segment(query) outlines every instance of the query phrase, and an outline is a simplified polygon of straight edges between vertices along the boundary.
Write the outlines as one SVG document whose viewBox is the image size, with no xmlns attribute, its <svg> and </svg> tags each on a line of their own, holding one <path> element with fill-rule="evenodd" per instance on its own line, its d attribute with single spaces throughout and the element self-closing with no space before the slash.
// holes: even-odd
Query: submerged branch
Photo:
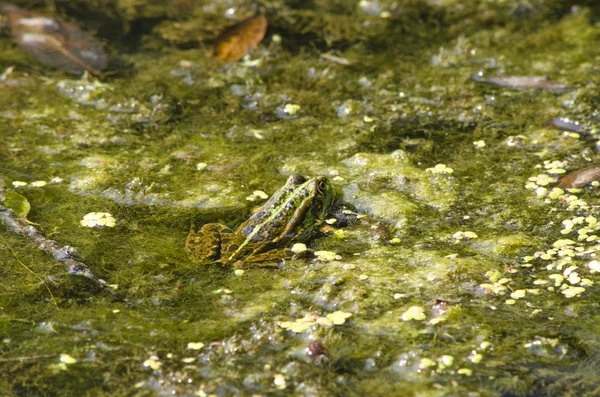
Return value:
<svg viewBox="0 0 600 397">
<path fill-rule="evenodd" d="M 55 241 L 48 239 L 44 236 L 33 226 L 27 223 L 23 220 L 14 216 L 12 211 L 0 205 L 0 218 L 7 226 L 9 230 L 25 237 L 37 245 L 38 248 L 51 255 L 57 260 L 63 263 L 66 267 L 69 274 L 78 276 L 82 276 L 93 282 L 97 286 L 110 294 L 117 300 L 125 303 L 129 305 L 129 301 L 107 285 L 105 281 L 99 278 L 83 263 L 73 258 L 71 255 L 73 248 L 68 246 L 60 247 Z"/>
</svg>

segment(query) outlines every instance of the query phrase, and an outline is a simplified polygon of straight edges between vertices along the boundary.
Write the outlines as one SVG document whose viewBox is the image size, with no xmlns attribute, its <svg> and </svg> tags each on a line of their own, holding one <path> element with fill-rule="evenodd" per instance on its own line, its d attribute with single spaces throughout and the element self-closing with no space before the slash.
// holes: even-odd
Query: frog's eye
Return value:
<svg viewBox="0 0 600 397">
<path fill-rule="evenodd" d="M 318 180 L 316 188 L 318 193 L 321 194 L 325 194 L 327 186 L 326 182 L 323 180 Z"/>
</svg>

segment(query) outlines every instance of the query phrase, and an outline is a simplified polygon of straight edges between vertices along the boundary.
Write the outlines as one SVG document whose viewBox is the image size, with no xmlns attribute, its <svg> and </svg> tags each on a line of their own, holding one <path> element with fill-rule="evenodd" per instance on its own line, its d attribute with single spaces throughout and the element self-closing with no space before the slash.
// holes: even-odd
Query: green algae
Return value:
<svg viewBox="0 0 600 397">
<path fill-rule="evenodd" d="M 569 210 L 570 202 L 550 199 L 527 185 L 535 175 L 553 175 L 543 161 L 564 161 L 569 170 L 597 161 L 594 133 L 575 138 L 545 125 L 552 117 L 567 116 L 596 129 L 598 7 L 589 1 L 572 11 L 570 1 L 378 2 L 382 15 L 368 12 L 355 1 L 263 2 L 271 25 L 265 41 L 251 55 L 256 62 L 219 65 L 209 56 L 209 44 L 229 21 L 223 15 L 230 6 L 240 18 L 253 12 L 248 2 L 136 1 L 54 1 L 57 13 L 93 30 L 108 44 L 121 66 L 107 79 L 78 78 L 42 67 L 2 36 L 0 70 L 15 66 L 7 81 L 0 81 L 0 171 L 6 184 L 32 204 L 28 217 L 47 237 L 77 249 L 77 257 L 133 303 L 133 308 L 117 302 L 86 280 L 66 274 L 62 265 L 1 225 L 0 276 L 0 388 L 9 395 L 267 395 L 447 395 L 520 396 L 597 394 L 598 344 L 598 275 L 589 263 L 596 254 L 596 242 L 577 239 L 597 231 L 588 221 L 561 235 L 564 219 L 597 214 L 595 188 L 574 194 L 588 205 Z M 289 261 L 281 271 L 247 270 L 239 276 L 217 264 L 200 267 L 189 262 L 182 247 L 191 223 L 222 222 L 236 227 L 258 202 L 245 199 L 256 190 L 273 193 L 291 172 L 328 176 L 344 200 L 369 215 L 337 235 L 326 235 L 310 244 L 312 249 L 332 251 L 342 258 L 330 261 L 303 259 Z M 481 69 L 488 75 L 547 75 L 574 88 L 567 92 L 512 90 L 472 81 L 470 76 Z M 312 314 L 323 319 L 341 310 L 353 315 L 334 327 L 315 322 L 298 334 L 280 326 Z M 89 212 L 109 212 L 116 220 L 115 228 L 93 229 L 79 225 Z M 312 339 L 325 345 L 327 361 L 315 363 L 304 350 Z M 291 103 L 301 106 L 294 118 L 279 117 L 276 109 Z M 440 163 L 453 169 L 452 175 L 426 172 Z M 571 239 L 574 244 L 553 248 L 558 239 Z M 569 297 L 564 292 L 578 286 L 585 291 Z M 68 354 L 76 363 L 61 363 L 60 354 Z M 406 319 L 412 307 L 424 315 Z M 187 348 L 190 342 L 205 344 L 198 350 Z M 31 182 L 42 180 L 48 185 L 34 188 Z M 13 181 L 30 182 L 25 187 L 12 186 Z M 101 22 L 116 28 L 106 32 Z"/>
</svg>

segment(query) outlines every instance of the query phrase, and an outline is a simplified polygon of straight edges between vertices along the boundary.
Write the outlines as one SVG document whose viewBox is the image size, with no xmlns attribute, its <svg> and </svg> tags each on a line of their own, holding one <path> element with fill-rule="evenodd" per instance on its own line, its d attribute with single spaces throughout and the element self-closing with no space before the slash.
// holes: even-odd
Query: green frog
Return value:
<svg viewBox="0 0 600 397">
<path fill-rule="evenodd" d="M 295 243 L 306 242 L 315 236 L 333 202 L 333 190 L 327 178 L 323 177 L 308 179 L 298 174 L 292 174 L 283 186 L 249 218 L 234 231 L 225 225 L 216 223 L 205 224 L 197 232 L 193 223 L 185 245 L 190 259 L 195 262 L 205 262 L 218 260 L 225 265 L 233 264 L 235 269 L 255 267 L 277 267 L 279 262 L 292 256 L 291 245 Z"/>
</svg>

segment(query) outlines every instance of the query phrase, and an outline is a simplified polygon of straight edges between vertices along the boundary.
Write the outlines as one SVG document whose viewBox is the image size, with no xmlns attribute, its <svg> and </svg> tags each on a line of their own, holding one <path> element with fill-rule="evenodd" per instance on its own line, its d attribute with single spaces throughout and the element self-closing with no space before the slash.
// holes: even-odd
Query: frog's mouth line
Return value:
<svg viewBox="0 0 600 397">
<path fill-rule="evenodd" d="M 309 179 L 295 188 L 286 200 L 285 200 L 277 207 L 272 210 L 270 215 L 261 223 L 255 226 L 253 230 L 247 235 L 243 243 L 229 256 L 228 260 L 232 260 L 252 239 L 261 229 L 265 225 L 273 221 L 283 209 L 293 201 L 307 185 L 311 183 L 314 180 Z M 296 210 L 292 218 L 292 222 L 289 222 L 282 234 L 281 234 L 272 241 L 277 242 L 291 230 L 300 217 L 297 215 L 299 210 L 306 208 L 306 206 L 312 202 L 312 196 L 309 195 Z"/>
</svg>

